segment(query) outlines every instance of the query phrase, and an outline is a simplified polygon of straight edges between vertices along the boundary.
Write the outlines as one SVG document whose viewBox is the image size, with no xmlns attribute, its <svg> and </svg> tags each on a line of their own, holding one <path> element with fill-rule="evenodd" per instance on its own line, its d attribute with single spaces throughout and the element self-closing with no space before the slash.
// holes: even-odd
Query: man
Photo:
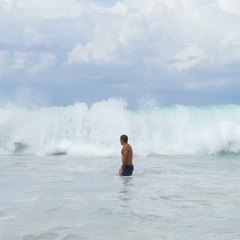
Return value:
<svg viewBox="0 0 240 240">
<path fill-rule="evenodd" d="M 122 149 L 121 153 L 122 155 L 122 165 L 120 169 L 119 170 L 119 176 L 131 176 L 134 169 L 133 162 L 133 151 L 131 145 L 128 144 L 128 137 L 126 135 L 122 135 L 120 138 L 121 145 L 123 146 Z"/>
</svg>

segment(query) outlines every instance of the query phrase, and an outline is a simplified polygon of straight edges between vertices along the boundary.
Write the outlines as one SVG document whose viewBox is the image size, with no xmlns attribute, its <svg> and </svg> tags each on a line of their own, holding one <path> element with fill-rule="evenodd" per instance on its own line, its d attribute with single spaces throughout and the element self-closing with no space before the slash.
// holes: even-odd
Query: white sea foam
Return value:
<svg viewBox="0 0 240 240">
<path fill-rule="evenodd" d="M 229 105 L 217 106 L 190 107 L 178 105 L 169 107 L 161 107 L 154 106 L 135 109 L 129 109 L 126 102 L 121 99 L 112 99 L 106 101 L 98 102 L 89 107 L 83 103 L 78 103 L 72 106 L 62 107 L 48 107 L 30 108 L 20 107 L 10 104 L 0 107 L 0 154 L 25 154 L 36 155 L 61 154 L 87 156 L 110 156 L 119 155 L 119 135 L 124 134 L 129 135 L 129 141 L 134 147 L 135 154 L 139 155 L 164 154 L 207 154 L 230 153 L 240 153 L 240 106 Z"/>
</svg>

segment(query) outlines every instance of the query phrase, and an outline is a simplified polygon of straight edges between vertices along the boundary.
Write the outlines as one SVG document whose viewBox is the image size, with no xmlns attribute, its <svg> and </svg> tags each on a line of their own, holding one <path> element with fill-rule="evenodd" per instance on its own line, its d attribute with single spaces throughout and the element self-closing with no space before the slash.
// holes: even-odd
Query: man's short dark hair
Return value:
<svg viewBox="0 0 240 240">
<path fill-rule="evenodd" d="M 128 141 L 128 136 L 127 135 L 123 135 L 119 138 L 125 143 L 129 142 Z"/>
</svg>

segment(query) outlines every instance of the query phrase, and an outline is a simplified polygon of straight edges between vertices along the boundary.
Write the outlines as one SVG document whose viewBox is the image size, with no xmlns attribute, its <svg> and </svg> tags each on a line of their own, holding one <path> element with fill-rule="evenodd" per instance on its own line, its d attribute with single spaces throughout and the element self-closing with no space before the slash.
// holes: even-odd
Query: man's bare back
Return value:
<svg viewBox="0 0 240 240">
<path fill-rule="evenodd" d="M 132 161 L 133 159 L 133 153 L 132 148 L 130 144 L 126 143 L 127 144 L 124 144 L 121 152 L 122 156 L 122 163 L 126 162 L 126 165 L 133 165 Z"/>
<path fill-rule="evenodd" d="M 121 145 L 123 145 L 121 153 L 122 155 L 122 165 L 120 169 L 119 170 L 119 175 L 122 176 L 131 176 L 134 169 L 133 164 L 133 152 L 132 148 L 130 144 L 128 144 L 128 137 L 126 135 L 122 135 L 120 139 Z"/>
</svg>

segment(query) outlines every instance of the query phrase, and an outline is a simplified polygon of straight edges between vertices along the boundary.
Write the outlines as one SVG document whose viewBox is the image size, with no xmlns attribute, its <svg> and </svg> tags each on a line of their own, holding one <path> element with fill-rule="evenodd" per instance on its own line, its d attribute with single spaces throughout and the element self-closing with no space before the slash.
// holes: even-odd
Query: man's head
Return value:
<svg viewBox="0 0 240 240">
<path fill-rule="evenodd" d="M 120 137 L 120 141 L 122 145 L 128 143 L 128 136 L 127 135 L 123 135 Z"/>
</svg>

